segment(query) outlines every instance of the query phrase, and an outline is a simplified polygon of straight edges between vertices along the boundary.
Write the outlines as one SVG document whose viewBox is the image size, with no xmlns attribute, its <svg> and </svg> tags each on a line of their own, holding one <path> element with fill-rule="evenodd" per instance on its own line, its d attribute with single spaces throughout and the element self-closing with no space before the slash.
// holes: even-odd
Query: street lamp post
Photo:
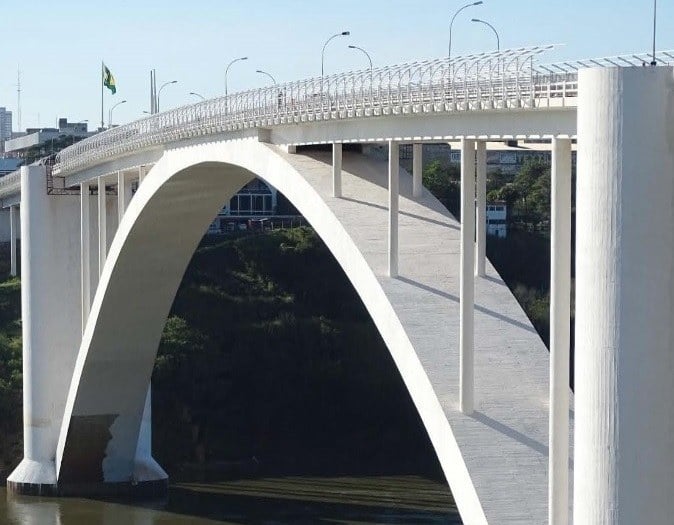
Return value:
<svg viewBox="0 0 674 525">
<path fill-rule="evenodd" d="M 350 31 L 343 31 L 343 32 L 335 34 L 328 38 L 324 45 L 322 49 L 321 62 L 321 79 L 324 75 L 324 55 L 326 47 L 330 41 L 337 37 L 342 36 L 346 36 L 350 35 Z"/>
<path fill-rule="evenodd" d="M 370 71 L 372 74 L 373 64 L 371 58 L 368 52 L 362 48 L 358 46 L 353 45 L 349 45 L 348 48 L 351 49 L 355 49 L 359 50 L 363 53 L 364 53 L 367 58 L 369 62 L 370 67 Z"/>
<path fill-rule="evenodd" d="M 458 9 L 454 14 L 450 22 L 449 35 L 448 57 L 451 61 L 452 36 L 452 29 L 454 21 L 456 17 L 460 12 L 469 7 L 483 4 L 483 0 L 478 0 L 480 1 L 473 2 L 465 5 Z"/>
<path fill-rule="evenodd" d="M 111 107 L 109 110 L 108 128 L 112 128 L 112 118 L 113 110 L 118 106 L 127 102 L 127 100 L 122 100 Z"/>
<path fill-rule="evenodd" d="M 248 59 L 247 55 L 246 57 L 243 57 L 237 58 L 231 61 L 227 66 L 225 72 L 225 94 L 227 97 L 228 93 L 228 85 L 227 80 L 228 76 L 228 72 L 231 66 L 235 63 L 239 61 L 243 61 Z"/>
<path fill-rule="evenodd" d="M 204 96 L 198 93 L 194 92 L 190 92 L 189 95 L 195 96 L 200 98 L 202 100 L 206 100 Z"/>
<path fill-rule="evenodd" d="M 261 70 L 256 70 L 256 74 L 257 73 L 265 75 L 271 79 L 274 85 L 277 85 L 277 83 L 274 77 L 269 73 L 265 71 Z"/>
<path fill-rule="evenodd" d="M 489 27 L 494 33 L 496 37 L 497 41 L 497 51 L 501 52 L 500 51 L 500 40 L 499 35 L 497 31 L 492 24 L 489 23 L 483 20 L 475 18 L 471 19 L 472 22 L 481 23 Z"/>
<path fill-rule="evenodd" d="M 157 101 L 156 106 L 157 112 L 159 112 L 160 104 L 160 99 L 161 91 L 167 86 L 171 84 L 175 84 L 179 81 L 175 80 L 172 80 L 174 81 L 169 81 L 164 83 L 160 88 L 157 94 Z"/>
</svg>

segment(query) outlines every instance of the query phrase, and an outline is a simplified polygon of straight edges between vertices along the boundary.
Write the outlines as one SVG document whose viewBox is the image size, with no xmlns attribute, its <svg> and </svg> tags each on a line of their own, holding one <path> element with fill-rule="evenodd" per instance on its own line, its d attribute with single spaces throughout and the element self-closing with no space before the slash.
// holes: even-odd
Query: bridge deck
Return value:
<svg viewBox="0 0 674 525">
<path fill-rule="evenodd" d="M 420 199 L 412 199 L 411 177 L 405 172 L 400 181 L 400 278 L 387 278 L 387 163 L 363 155 L 345 153 L 343 161 L 343 199 L 332 198 L 331 158 L 328 152 L 285 156 L 322 196 L 346 228 L 376 274 L 404 327 L 442 405 L 489 523 L 547 523 L 548 399 L 548 352 L 520 306 L 491 264 L 487 263 L 487 277 L 476 280 L 475 344 L 476 412 L 470 417 L 458 411 L 459 275 L 459 223 L 426 189 Z"/>
</svg>

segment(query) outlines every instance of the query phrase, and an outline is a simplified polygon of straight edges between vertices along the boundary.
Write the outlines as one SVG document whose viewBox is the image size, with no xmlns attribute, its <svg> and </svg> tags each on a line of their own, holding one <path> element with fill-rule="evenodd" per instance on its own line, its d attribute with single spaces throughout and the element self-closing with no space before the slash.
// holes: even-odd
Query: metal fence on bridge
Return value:
<svg viewBox="0 0 674 525">
<path fill-rule="evenodd" d="M 583 67 L 617 65 L 634 65 L 635 60 L 642 60 L 646 55 L 633 55 L 611 59 L 597 59 L 542 66 L 535 65 L 535 57 L 553 47 L 548 45 L 469 55 L 452 59 L 444 58 L 362 70 L 269 86 L 200 102 L 154 115 L 108 130 L 65 149 L 57 156 L 55 174 L 64 175 L 104 160 L 154 146 L 203 135 L 210 135 L 241 129 L 337 119 L 418 113 L 546 108 L 567 106 L 577 95 L 577 69 Z M 660 57 L 665 63 L 674 62 L 674 55 L 662 51 Z"/>
</svg>

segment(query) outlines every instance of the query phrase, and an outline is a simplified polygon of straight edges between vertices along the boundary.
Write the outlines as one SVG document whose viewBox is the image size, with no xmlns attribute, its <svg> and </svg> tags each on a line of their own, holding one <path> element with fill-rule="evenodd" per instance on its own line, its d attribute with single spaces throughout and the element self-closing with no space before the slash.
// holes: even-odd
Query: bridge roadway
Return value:
<svg viewBox="0 0 674 525">
<path fill-rule="evenodd" d="M 473 489 L 488 523 L 543 523 L 547 522 L 549 377 L 549 353 L 518 303 L 491 264 L 487 263 L 487 277 L 476 279 L 475 302 L 475 351 L 476 411 L 468 417 L 459 410 L 459 239 L 460 227 L 456 219 L 425 188 L 421 198 L 412 198 L 412 178 L 403 171 L 400 183 L 400 262 L 398 279 L 387 277 L 387 163 L 356 154 L 344 154 L 343 198 L 331 197 L 331 158 L 326 154 L 315 153 L 304 155 L 283 155 L 322 197 L 345 228 L 376 276 L 421 364 L 425 378 L 409 372 L 403 376 L 424 420 L 464 519 L 468 523 L 478 522 L 478 506 L 471 506 Z M 401 370 L 414 370 L 406 361 L 409 355 L 394 355 Z M 434 396 L 421 387 L 428 377 Z M 379 326 L 385 338 L 392 332 Z M 395 341 L 387 340 L 390 349 L 397 346 Z"/>
</svg>

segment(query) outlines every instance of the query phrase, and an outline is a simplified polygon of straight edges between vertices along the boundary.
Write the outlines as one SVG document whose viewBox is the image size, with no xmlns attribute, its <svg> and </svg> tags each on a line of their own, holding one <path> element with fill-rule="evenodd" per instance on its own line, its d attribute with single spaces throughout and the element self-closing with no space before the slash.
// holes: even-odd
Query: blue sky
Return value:
<svg viewBox="0 0 674 525">
<path fill-rule="evenodd" d="M 376 66 L 447 55 L 449 21 L 454 11 L 466 2 L 451 0 L 330 0 L 194 0 L 177 2 L 173 0 L 32 0 L 0 0 L 3 46 L 0 55 L 0 105 L 16 112 L 16 66 L 22 70 L 22 126 L 53 126 L 57 116 L 77 120 L 88 119 L 92 128 L 100 121 L 100 62 L 103 58 L 117 79 L 118 93 L 113 97 L 106 94 L 106 122 L 108 104 L 127 99 L 114 113 L 117 124 L 136 119 L 149 109 L 149 69 L 156 68 L 158 81 L 178 80 L 162 91 L 162 110 L 196 101 L 188 93 L 192 90 L 210 98 L 224 93 L 224 67 L 232 58 L 246 54 L 250 60 L 233 65 L 229 75 L 229 92 L 265 85 L 269 80 L 254 70 L 267 70 L 280 82 L 320 75 L 320 50 L 327 36 L 348 29 L 352 35 L 334 40 L 326 50 L 326 73 L 366 67 L 365 56 L 346 47 L 350 43 L 368 49 Z M 541 59 L 545 62 L 574 58 L 587 58 L 650 50 L 652 26 L 652 0 L 485 0 L 482 6 L 468 8 L 457 17 L 453 32 L 453 55 L 495 49 L 495 37 L 486 26 L 469 22 L 474 16 L 492 23 L 500 33 L 502 48 L 549 43 L 565 44 Z M 658 49 L 674 49 L 674 0 L 660 0 L 658 8 Z"/>
</svg>

